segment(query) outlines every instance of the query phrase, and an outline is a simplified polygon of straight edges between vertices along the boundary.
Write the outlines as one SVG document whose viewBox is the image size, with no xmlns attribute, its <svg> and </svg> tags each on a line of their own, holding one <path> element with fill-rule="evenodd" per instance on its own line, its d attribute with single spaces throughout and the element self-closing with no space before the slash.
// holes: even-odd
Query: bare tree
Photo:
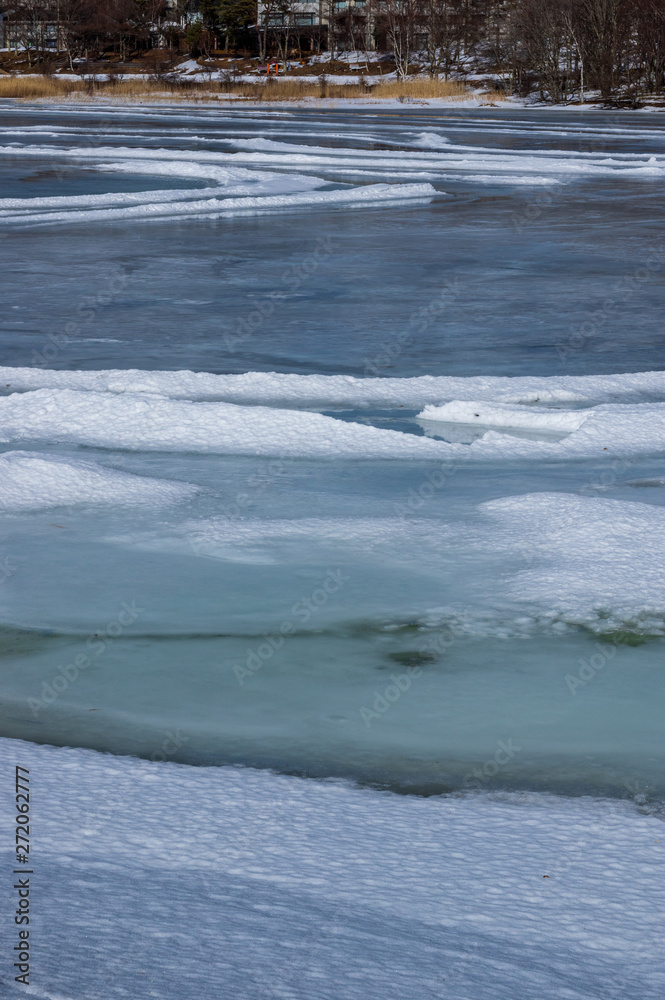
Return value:
<svg viewBox="0 0 665 1000">
<path fill-rule="evenodd" d="M 418 24 L 425 38 L 428 71 L 431 78 L 438 78 L 441 72 L 447 80 L 454 66 L 459 60 L 462 40 L 461 21 L 461 12 L 463 5 L 459 0 L 420 0 L 418 14 Z"/>
<path fill-rule="evenodd" d="M 538 74 L 542 100 L 548 94 L 550 99 L 558 103 L 566 99 L 568 79 L 565 69 L 569 52 L 569 18 L 567 18 L 569 0 L 551 0 L 546 5 L 539 0 L 522 0 L 517 21 L 517 33 L 523 47 L 523 58 L 526 64 Z"/>
<path fill-rule="evenodd" d="M 578 4 L 580 27 L 584 56 L 592 81 L 600 90 L 603 97 L 609 97 L 616 83 L 617 69 L 617 57 L 622 29 L 626 20 L 627 8 L 627 0 L 577 0 Z"/>
<path fill-rule="evenodd" d="M 634 76 L 628 83 L 638 84 L 644 93 L 659 93 L 665 88 L 665 7 L 660 0 L 637 0 L 634 7 L 631 37 L 632 48 L 628 65 L 633 70 Z"/>
<path fill-rule="evenodd" d="M 407 78 L 416 40 L 420 19 L 419 0 L 384 0 L 380 5 L 381 18 L 384 25 L 389 46 L 392 50 L 398 79 L 403 81 Z"/>
<path fill-rule="evenodd" d="M 275 18 L 279 0 L 260 0 L 258 7 L 256 25 L 257 38 L 259 51 L 259 60 L 262 62 L 267 60 L 267 57 L 270 27 Z"/>
<path fill-rule="evenodd" d="M 274 45 L 277 51 L 278 60 L 283 61 L 285 68 L 290 48 L 290 42 L 295 24 L 295 12 L 292 0 L 274 0 L 274 11 L 273 18 L 276 23 L 273 25 L 271 33 Z"/>
</svg>

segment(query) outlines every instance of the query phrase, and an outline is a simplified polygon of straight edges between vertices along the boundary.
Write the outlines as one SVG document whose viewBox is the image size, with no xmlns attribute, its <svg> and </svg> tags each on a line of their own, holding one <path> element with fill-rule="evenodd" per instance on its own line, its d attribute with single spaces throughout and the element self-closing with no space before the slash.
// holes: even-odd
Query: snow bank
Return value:
<svg viewBox="0 0 665 1000">
<path fill-rule="evenodd" d="M 635 403 L 665 400 L 665 371 L 606 375 L 526 376 L 515 377 L 481 376 L 464 377 L 426 376 L 407 378 L 360 378 L 344 375 L 305 375 L 270 372 L 250 372 L 240 375 L 223 375 L 186 371 L 150 371 L 131 369 L 92 371 L 56 371 L 30 368 L 0 367 L 0 385 L 15 392 L 41 388 L 63 388 L 121 393 L 148 392 L 176 399 L 223 401 L 238 403 L 319 408 L 356 408 L 368 406 L 421 408 L 446 401 L 475 401 L 526 404 L 568 404 L 587 406 L 602 403 Z"/>
<path fill-rule="evenodd" d="M 196 492 L 195 486 L 146 478 L 102 467 L 94 463 L 64 459 L 32 452 L 14 451 L 0 455 L 0 509 L 5 511 L 35 509 L 82 503 L 141 504 L 161 504 L 180 500 Z"/>
<path fill-rule="evenodd" d="M 452 144 L 451 140 L 444 135 L 438 133 L 428 132 L 423 132 L 416 135 L 414 139 L 414 144 L 424 148 L 439 149 L 444 148 Z"/>
<path fill-rule="evenodd" d="M 365 458 L 437 458 L 445 446 L 430 439 L 338 420 L 316 413 L 260 407 L 246 407 L 225 403 L 197 403 L 149 395 L 82 392 L 66 389 L 43 389 L 0 398 L 0 441 L 32 440 L 75 443 L 98 447 L 140 450 L 186 451 L 267 456 Z"/>
<path fill-rule="evenodd" d="M 30 992 L 38 997 L 77 1000 L 141 1000 L 149 997 L 326 1000 L 463 1000 L 590 1000 L 657 1000 L 665 987 L 657 937 L 665 915 L 665 904 L 656 868 L 662 857 L 662 823 L 627 802 L 513 794 L 418 798 L 237 768 L 198 768 L 1 740 L 0 755 L 6 773 L 17 764 L 29 768 L 34 797 L 35 947 Z M 13 784 L 2 783 L 3 815 L 12 816 Z M 167 732 L 156 735 L 155 755 L 168 743 Z M 186 738 L 174 724 L 164 728 Z"/>
</svg>

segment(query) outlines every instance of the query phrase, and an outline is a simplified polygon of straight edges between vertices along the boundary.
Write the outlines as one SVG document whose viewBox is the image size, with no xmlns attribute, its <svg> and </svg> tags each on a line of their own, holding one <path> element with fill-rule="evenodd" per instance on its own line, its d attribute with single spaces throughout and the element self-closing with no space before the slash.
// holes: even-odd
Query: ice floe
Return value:
<svg viewBox="0 0 665 1000">
<path fill-rule="evenodd" d="M 454 454 L 475 459 L 504 459 L 510 457 L 517 460 L 541 459 L 564 460 L 607 456 L 625 459 L 647 454 L 660 455 L 665 454 L 665 403 L 645 403 L 629 405 L 606 404 L 580 411 L 558 413 L 554 410 L 526 413 L 511 408 L 502 411 L 493 406 L 488 409 L 488 420 L 496 427 L 498 419 L 503 419 L 503 428 L 517 427 L 546 433 L 541 441 L 514 437 L 492 429 L 468 444 L 449 444 Z M 432 411 L 427 408 L 418 416 L 427 433 L 437 437 L 446 437 L 446 423 L 431 416 Z M 466 424 L 474 419 L 475 411 L 453 407 L 451 413 L 464 413 Z M 556 441 L 546 440 L 546 435 L 565 431 L 567 427 L 572 428 L 566 436 Z M 480 415 L 475 422 L 482 423 Z"/>
<path fill-rule="evenodd" d="M 160 196 L 153 202 L 149 191 L 140 203 L 96 208 L 69 208 L 65 211 L 55 208 L 51 211 L 38 212 L 29 207 L 18 210 L 8 210 L 0 218 L 0 222 L 14 223 L 21 222 L 32 225 L 71 222 L 109 221 L 130 218 L 153 219 L 160 217 L 184 216 L 214 218 L 219 216 L 280 210 L 302 206 L 329 206 L 403 201 L 431 198 L 437 191 L 429 184 L 396 185 L 374 184 L 343 190 L 319 191 L 306 190 L 298 193 L 252 195 L 249 190 L 237 197 L 193 197 L 189 190 L 178 201 Z"/>
<path fill-rule="evenodd" d="M 128 548 L 212 558 L 228 562 L 289 566 L 343 564 L 353 576 L 359 567 L 408 579 L 408 612 L 425 627 L 452 626 L 458 635 L 494 635 L 508 637 L 561 633 L 582 626 L 600 634 L 623 628 L 639 633 L 665 635 L 665 506 L 564 493 L 543 492 L 505 497 L 483 503 L 464 520 L 436 520 L 404 505 L 403 517 L 310 517 L 289 519 L 216 517 L 189 520 L 157 531 L 105 537 L 104 542 Z M 457 566 L 454 582 L 446 574 L 449 565 Z"/>
<path fill-rule="evenodd" d="M 427 406 L 419 416 L 423 420 L 451 423 L 458 422 L 493 427 L 519 428 L 557 433 L 563 433 L 577 430 L 582 426 L 589 415 L 590 411 L 580 409 L 571 411 L 539 408 L 532 406 L 514 406 L 498 403 L 489 404 L 483 401 L 463 401 L 455 400 L 440 406 Z"/>
</svg>

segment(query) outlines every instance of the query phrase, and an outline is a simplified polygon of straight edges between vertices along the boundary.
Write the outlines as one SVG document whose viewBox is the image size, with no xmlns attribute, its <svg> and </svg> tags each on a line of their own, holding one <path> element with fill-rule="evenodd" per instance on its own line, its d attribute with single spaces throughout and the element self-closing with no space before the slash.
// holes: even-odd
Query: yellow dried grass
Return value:
<svg viewBox="0 0 665 1000">
<path fill-rule="evenodd" d="M 108 81 L 64 80 L 55 76 L 18 75 L 0 78 L 0 98 L 34 99 L 93 98 L 170 101 L 176 100 L 197 101 L 223 100 L 225 96 L 259 102 L 286 101 L 297 101 L 309 98 L 347 99 L 352 98 L 400 99 L 405 100 L 433 98 L 460 100 L 468 95 L 464 84 L 450 81 L 421 79 L 381 83 L 373 85 L 362 82 L 344 84 L 330 83 L 323 77 L 317 82 L 299 80 L 297 77 L 275 78 L 253 82 L 215 82 L 159 80 L 137 75 L 128 75 Z"/>
<path fill-rule="evenodd" d="M 81 85 L 76 81 L 60 80 L 56 77 L 38 76 L 0 76 L 0 98 L 30 99 L 35 98 L 53 98 L 62 97 L 79 89 Z"/>
</svg>

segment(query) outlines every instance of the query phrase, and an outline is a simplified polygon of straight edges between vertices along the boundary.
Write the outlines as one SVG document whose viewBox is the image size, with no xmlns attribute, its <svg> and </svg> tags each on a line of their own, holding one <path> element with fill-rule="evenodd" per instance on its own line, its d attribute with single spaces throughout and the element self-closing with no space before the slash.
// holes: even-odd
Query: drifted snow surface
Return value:
<svg viewBox="0 0 665 1000">
<path fill-rule="evenodd" d="M 0 510 L 4 511 L 37 509 L 82 503 L 125 504 L 161 504 L 182 499 L 196 492 L 196 486 L 146 478 L 102 467 L 96 463 L 73 461 L 31 452 L 14 451 L 0 455 Z"/>
<path fill-rule="evenodd" d="M 338 407 L 381 406 L 404 406 L 415 409 L 457 400 L 528 404 L 570 404 L 588 406 L 604 403 L 636 403 L 665 400 L 665 372 L 659 371 L 607 375 L 523 376 L 424 376 L 408 378 L 359 378 L 348 375 L 306 375 L 271 372 L 249 372 L 239 375 L 218 375 L 205 372 L 122 369 L 95 371 L 59 371 L 25 367 L 0 367 L 0 381 L 16 392 L 42 388 L 60 388 L 120 393 L 154 393 L 171 398 L 282 406 Z"/>
<path fill-rule="evenodd" d="M 556 609 L 558 616 L 570 622 L 589 622 L 601 614 L 608 616 L 604 622 L 637 620 L 653 614 L 662 621 L 665 610 L 665 509 L 659 506 L 610 499 L 551 493 L 537 493 L 498 499 L 482 504 L 480 509 L 491 519 L 491 529 L 479 532 L 474 541 L 479 550 L 502 550 L 507 556 L 519 546 L 529 565 L 504 580 L 508 593 L 519 601 Z"/>
<path fill-rule="evenodd" d="M 0 398 L 0 441 L 34 440 L 68 442 L 106 448 L 123 448 L 139 450 L 191 451 L 225 454 L 302 457 L 387 458 L 436 458 L 445 446 L 438 442 L 393 431 L 338 420 L 316 413 L 260 407 L 246 407 L 225 403 L 207 403 L 168 399 L 154 395 L 101 393 L 44 389 Z"/>
<path fill-rule="evenodd" d="M 301 1000 L 654 1000 L 665 990 L 659 936 L 665 914 L 662 889 L 663 825 L 655 816 L 641 815 L 632 802 L 520 794 L 419 798 L 238 768 L 196 768 L 2 740 L 0 754 L 6 775 L 18 763 L 30 769 L 34 832 L 31 996 L 53 1000 L 103 1000 L 155 998 L 186 1000 L 295 998 Z M 2 816 L 12 816 L 13 783 L 2 784 Z M 9 948 L 15 931 L 4 908 L 5 939 Z"/>
<path fill-rule="evenodd" d="M 95 447 L 140 450 L 190 451 L 241 455 L 375 459 L 565 460 L 617 456 L 661 455 L 665 449 L 665 402 L 609 403 L 573 410 L 543 406 L 539 396 L 530 407 L 455 401 L 436 407 L 426 406 L 418 418 L 428 437 L 350 422 L 302 409 L 173 398 L 147 389 L 151 379 L 146 378 L 142 389 L 132 391 L 98 390 L 103 374 L 92 390 L 94 372 L 86 379 L 72 378 L 77 388 L 37 388 L 0 397 L 0 441 L 66 442 Z M 661 373 L 652 376 L 616 377 L 615 390 L 611 379 L 604 379 L 604 386 L 589 385 L 592 393 L 628 391 L 631 397 L 645 391 L 653 393 L 662 382 Z M 445 423 L 461 421 L 487 426 L 484 434 L 469 444 L 446 441 Z M 496 426 L 525 428 L 545 434 L 545 440 L 530 440 L 492 429 Z M 361 408 L 369 393 L 382 389 L 360 386 L 355 405 Z M 546 439 L 552 431 L 565 435 L 562 440 Z M 19 369 L 18 385 L 32 381 L 21 374 Z M 312 404 L 301 400 L 301 408 Z M 42 373 L 48 376 L 69 373 Z"/>
</svg>

